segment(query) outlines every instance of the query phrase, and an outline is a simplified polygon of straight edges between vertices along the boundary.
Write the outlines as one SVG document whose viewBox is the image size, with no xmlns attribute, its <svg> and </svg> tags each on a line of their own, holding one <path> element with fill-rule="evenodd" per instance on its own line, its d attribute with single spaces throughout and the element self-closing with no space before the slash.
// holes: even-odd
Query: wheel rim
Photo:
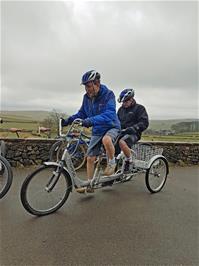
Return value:
<svg viewBox="0 0 199 266">
<path fill-rule="evenodd" d="M 5 164 L 1 161 L 0 164 L 0 193 L 1 195 L 4 191 L 4 190 L 8 184 L 9 174 L 8 170 Z"/>
<path fill-rule="evenodd" d="M 30 181 L 27 187 L 26 194 L 26 199 L 31 209 L 32 209 L 38 212 L 49 212 L 58 207 L 63 201 L 67 194 L 67 191 L 69 188 L 67 181 L 63 173 L 61 173 L 61 174 L 58 181 L 52 190 L 53 191 L 48 191 L 47 186 L 47 185 L 52 177 L 53 173 L 56 169 L 56 167 L 47 167 L 36 173 Z"/>
<path fill-rule="evenodd" d="M 68 151 L 71 156 L 71 157 L 75 170 L 77 170 L 83 166 L 85 162 L 85 150 L 83 146 L 76 143 L 76 141 L 73 141 L 68 147 L 67 146 L 67 144 L 62 145 L 57 152 L 57 161 L 60 160 L 61 160 L 62 155 L 64 151 L 64 148 L 65 150 L 66 146 Z"/>
<path fill-rule="evenodd" d="M 82 167 L 85 161 L 85 152 L 83 147 L 82 146 L 78 146 L 77 149 L 74 154 L 70 155 L 72 156 L 71 158 L 75 169 L 77 170 Z"/>
<path fill-rule="evenodd" d="M 148 176 L 148 180 L 150 188 L 154 191 L 159 191 L 161 189 L 165 182 L 167 175 L 167 167 L 165 161 L 161 159 L 156 159 L 152 164 L 149 170 Z"/>
</svg>

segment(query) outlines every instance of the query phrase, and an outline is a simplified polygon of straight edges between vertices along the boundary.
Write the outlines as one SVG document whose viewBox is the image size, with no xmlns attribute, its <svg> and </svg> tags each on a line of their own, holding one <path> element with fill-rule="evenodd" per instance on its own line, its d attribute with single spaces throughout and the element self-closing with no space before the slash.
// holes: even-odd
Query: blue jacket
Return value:
<svg viewBox="0 0 199 266">
<path fill-rule="evenodd" d="M 97 135 L 101 136 L 105 134 L 109 129 L 115 128 L 120 129 L 120 123 L 116 113 L 116 108 L 115 97 L 114 93 L 110 90 L 104 85 L 100 84 L 100 89 L 97 96 L 93 99 L 89 98 L 87 94 L 84 95 L 82 105 L 79 111 L 74 115 L 69 118 L 71 122 L 75 119 L 78 118 L 84 119 L 89 118 L 91 122 L 92 126 L 92 135 Z"/>
</svg>

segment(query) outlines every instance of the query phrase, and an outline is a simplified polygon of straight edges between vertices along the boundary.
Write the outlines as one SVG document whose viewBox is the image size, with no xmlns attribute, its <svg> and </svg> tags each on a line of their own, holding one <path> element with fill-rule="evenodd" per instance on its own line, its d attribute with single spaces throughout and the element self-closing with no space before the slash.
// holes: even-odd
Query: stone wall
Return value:
<svg viewBox="0 0 199 266">
<path fill-rule="evenodd" d="M 55 141 L 55 140 L 30 139 L 29 139 L 2 139 L 5 141 L 6 145 L 6 157 L 9 162 L 10 162 L 11 166 L 16 167 L 22 166 L 39 165 L 43 163 L 41 162 L 47 161 L 49 158 L 49 151 L 52 145 Z"/>
<path fill-rule="evenodd" d="M 163 148 L 163 154 L 167 159 L 168 161 L 172 163 L 176 163 L 182 165 L 184 164 L 197 165 L 199 164 L 199 143 L 195 143 L 171 142 L 151 142 L 152 145 L 158 146 Z"/>
<path fill-rule="evenodd" d="M 49 152 L 50 148 L 55 141 L 50 139 L 46 140 L 38 139 L 2 139 L 5 141 L 7 150 L 6 153 L 6 157 L 13 167 L 35 165 L 39 165 L 43 162 L 48 160 L 49 156 Z M 195 165 L 199 164 L 199 143 L 185 143 L 157 142 L 149 142 L 153 145 L 160 147 L 164 149 L 163 155 L 167 158 L 170 163 L 176 163 L 181 165 L 186 164 L 195 164 Z"/>
</svg>

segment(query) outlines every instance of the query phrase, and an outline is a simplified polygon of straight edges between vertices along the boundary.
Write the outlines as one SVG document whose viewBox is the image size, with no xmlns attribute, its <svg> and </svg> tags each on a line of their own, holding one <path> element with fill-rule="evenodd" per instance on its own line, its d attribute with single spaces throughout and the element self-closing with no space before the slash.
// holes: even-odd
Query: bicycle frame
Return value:
<svg viewBox="0 0 199 266">
<path fill-rule="evenodd" d="M 83 129 L 82 127 L 79 131 L 79 136 L 77 137 L 71 133 L 71 132 L 74 127 L 74 125 L 79 123 L 79 119 L 76 119 L 70 126 L 66 134 L 64 134 L 62 133 L 61 118 L 59 121 L 59 136 L 64 143 L 65 139 L 67 141 L 72 139 L 77 141 L 76 144 L 75 149 L 74 149 L 72 154 L 74 154 L 76 151 L 78 146 L 81 144 L 85 145 L 88 148 L 90 140 L 90 139 L 91 138 L 83 133 Z M 87 139 L 88 141 L 84 140 Z"/>
<path fill-rule="evenodd" d="M 122 152 L 118 155 L 116 159 L 117 161 L 122 160 L 122 164 L 121 171 L 110 176 L 104 176 L 102 175 L 101 166 L 101 162 L 104 157 L 103 154 L 99 155 L 97 160 L 96 161 L 96 165 L 93 177 L 91 180 L 83 180 L 78 177 L 73 165 L 71 158 L 71 156 L 68 151 L 66 146 L 66 148 L 63 153 L 60 161 L 56 163 L 54 162 L 46 162 L 43 164 L 48 165 L 54 165 L 58 167 L 58 169 L 60 169 L 66 171 L 69 175 L 71 179 L 72 186 L 76 188 L 83 187 L 85 187 L 89 185 L 92 187 L 96 188 L 100 188 L 101 187 L 103 183 L 110 182 L 116 180 L 120 180 L 117 182 L 122 182 L 124 175 L 124 157 L 125 159 L 123 152 Z M 125 177 L 132 176 L 136 175 L 139 172 L 146 172 L 150 167 L 153 162 L 158 158 L 165 158 L 164 156 L 160 155 L 155 155 L 145 164 L 140 165 L 135 162 L 136 163 L 135 170 L 135 171 L 125 175 Z M 81 119 L 77 119 L 75 120 L 74 120 L 69 129 L 67 133 L 67 136 L 68 136 L 75 124 L 81 125 Z M 62 135 L 61 129 L 60 132 L 60 136 L 62 136 L 66 137 L 66 135 Z M 61 122 L 60 124 L 60 129 L 61 127 Z M 67 147 L 70 144 L 68 143 Z M 56 173 L 59 174 L 59 171 Z M 79 132 L 82 132 L 82 128 L 81 131 Z"/>
<path fill-rule="evenodd" d="M 61 118 L 59 121 L 59 137 L 61 137 L 63 139 L 67 139 L 67 137 L 71 137 L 70 134 L 72 130 L 73 129 L 75 124 L 80 125 L 81 125 L 81 120 L 79 119 L 74 120 L 72 124 L 70 126 L 66 134 L 63 134 L 62 129 L 61 122 Z M 83 131 L 83 127 L 79 130 L 79 134 L 78 138 L 75 138 L 75 135 L 74 138 L 75 139 L 80 140 L 81 145 L 82 144 L 86 144 L 87 146 L 89 145 L 89 141 L 84 140 L 85 137 L 86 139 L 90 140 L 90 137 L 84 134 Z"/>
<path fill-rule="evenodd" d="M 78 177 L 74 166 L 72 157 L 68 149 L 70 142 L 69 140 L 62 154 L 61 160 L 57 162 L 45 162 L 44 165 L 37 169 L 31 174 L 27 176 L 22 185 L 21 192 L 21 200 L 24 207 L 31 214 L 40 216 L 49 214 L 54 212 L 63 206 L 73 188 L 84 188 L 77 190 L 78 193 L 85 193 L 94 192 L 94 189 L 102 188 L 108 186 L 119 184 L 129 181 L 138 173 L 145 172 L 145 181 L 147 189 L 152 193 L 156 193 L 162 190 L 166 181 L 168 173 L 168 163 L 165 157 L 161 155 L 163 150 L 157 147 L 152 148 L 146 145 L 136 144 L 132 146 L 132 151 L 133 167 L 127 171 L 125 157 L 122 151 L 116 158 L 117 162 L 116 171 L 112 176 L 103 176 L 103 166 L 102 161 L 104 157 L 103 151 L 97 158 L 95 162 L 96 166 L 92 180 L 84 180 Z M 73 122 L 81 124 L 81 120 Z M 88 189 L 93 188 L 92 191 Z M 39 182 L 40 188 L 38 185 Z"/>
<path fill-rule="evenodd" d="M 66 148 L 63 153 L 62 158 L 59 163 L 53 162 L 46 162 L 43 164 L 48 165 L 54 165 L 61 169 L 62 169 L 68 173 L 71 179 L 71 180 L 73 187 L 77 188 L 81 187 L 85 187 L 89 185 L 93 187 L 99 186 L 101 184 L 111 181 L 113 181 L 122 177 L 123 173 L 118 173 L 111 176 L 102 176 L 101 172 L 99 171 L 100 165 L 102 158 L 102 156 L 99 156 L 93 177 L 91 180 L 87 180 L 85 181 L 81 179 L 78 177 L 73 165 L 70 154 L 68 153 L 67 148 Z"/>
</svg>

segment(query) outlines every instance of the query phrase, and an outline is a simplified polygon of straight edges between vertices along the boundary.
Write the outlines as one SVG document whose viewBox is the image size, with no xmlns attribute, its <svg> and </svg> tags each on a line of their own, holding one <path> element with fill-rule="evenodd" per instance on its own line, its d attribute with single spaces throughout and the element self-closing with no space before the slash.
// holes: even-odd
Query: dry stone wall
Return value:
<svg viewBox="0 0 199 266">
<path fill-rule="evenodd" d="M 56 140 L 52 140 L 50 139 L 46 140 L 38 139 L 3 139 L 6 144 L 6 157 L 13 167 L 25 166 L 38 165 L 42 164 L 44 161 L 48 161 L 49 157 L 49 152 L 50 148 Z M 199 143 L 183 143 L 177 142 L 173 143 L 169 142 L 149 142 L 153 145 L 160 147 L 164 149 L 163 155 L 167 158 L 169 162 L 182 165 L 184 164 L 197 165 L 199 164 Z"/>
<path fill-rule="evenodd" d="M 38 165 L 42 164 L 44 161 L 48 161 L 49 157 L 49 151 L 52 145 L 55 141 L 56 140 L 26 139 L 3 139 L 6 143 L 6 157 L 10 163 L 13 167 L 25 166 Z"/>
</svg>

